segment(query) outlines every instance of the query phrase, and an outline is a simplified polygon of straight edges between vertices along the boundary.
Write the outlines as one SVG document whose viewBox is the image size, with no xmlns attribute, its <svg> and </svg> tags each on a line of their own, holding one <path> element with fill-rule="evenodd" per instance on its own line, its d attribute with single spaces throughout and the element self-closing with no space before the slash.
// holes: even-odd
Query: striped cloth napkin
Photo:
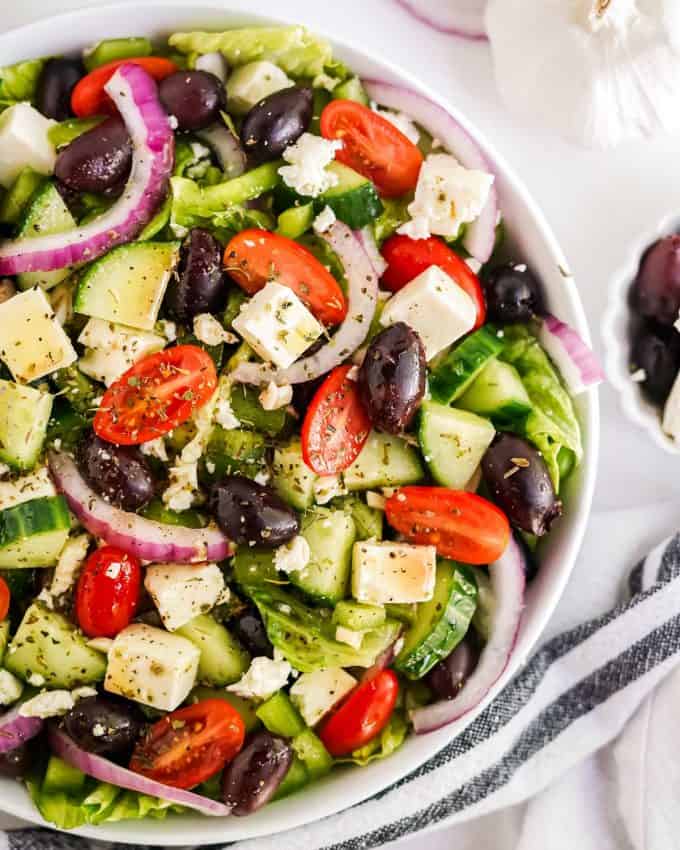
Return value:
<svg viewBox="0 0 680 850">
<path fill-rule="evenodd" d="M 230 845 L 237 850 L 368 850 L 442 826 L 448 826 L 512 807 L 533 797 L 630 728 L 618 742 L 620 767 L 626 773 L 620 821 L 626 824 L 628 845 L 635 850 L 673 850 L 680 847 L 680 823 L 666 819 L 647 828 L 645 806 L 626 795 L 648 796 L 646 757 L 647 725 L 655 689 L 680 660 L 680 534 L 663 541 L 629 573 L 622 591 L 617 580 L 626 573 L 620 559 L 637 548 L 655 522 L 677 516 L 676 507 L 667 505 L 650 510 L 619 511 L 594 517 L 579 564 L 546 640 L 502 692 L 463 732 L 420 768 L 379 795 L 332 817 L 270 838 L 254 839 Z M 89 850 L 102 844 L 44 830 L 26 829 L 0 834 L 0 850 L 52 850 Z M 671 771 L 680 783 L 680 747 L 676 728 L 667 729 L 668 764 L 664 763 L 663 747 L 657 749 L 654 772 L 661 784 Z M 477 850 L 517 847 L 498 834 L 485 836 L 483 828 L 476 837 Z M 537 831 L 535 843 L 521 844 L 529 848 L 575 847 L 572 839 L 562 844 L 558 828 L 548 843 L 545 832 Z M 604 841 L 583 835 L 577 843 L 580 850 L 604 850 Z M 618 593 L 620 601 L 603 614 L 589 616 L 594 608 Z M 669 721 L 677 716 L 680 675 L 676 684 Z M 577 622 L 579 611 L 588 618 L 557 632 L 555 627 Z M 579 811 L 569 809 L 569 819 L 578 823 Z M 642 704 L 643 708 L 627 728 L 626 724 Z M 452 830 L 450 846 L 454 846 L 456 831 Z"/>
</svg>

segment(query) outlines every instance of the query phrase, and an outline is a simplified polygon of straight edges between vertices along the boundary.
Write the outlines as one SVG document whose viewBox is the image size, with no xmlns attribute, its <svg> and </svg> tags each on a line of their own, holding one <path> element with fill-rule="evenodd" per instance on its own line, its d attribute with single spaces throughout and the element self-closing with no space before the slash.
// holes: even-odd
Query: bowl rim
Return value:
<svg viewBox="0 0 680 850">
<path fill-rule="evenodd" d="M 580 418 L 584 434 L 585 452 L 569 514 L 569 523 L 560 552 L 560 567 L 554 579 L 549 601 L 535 614 L 530 627 L 523 627 L 506 670 L 483 701 L 461 723 L 418 738 L 429 745 L 403 751 L 360 771 L 373 779 L 354 782 L 340 794 L 317 794 L 311 802 L 310 792 L 281 801 L 268 809 L 276 809 L 276 827 L 261 826 L 257 816 L 252 819 L 238 819 L 240 828 L 234 835 L 224 827 L 224 819 L 188 815 L 163 821 L 134 821 L 95 827 L 83 827 L 69 832 L 98 840 L 135 844 L 193 845 L 235 841 L 275 834 L 312 823 L 369 799 L 422 765 L 472 722 L 517 671 L 537 641 L 560 600 L 580 549 L 590 513 L 597 474 L 600 412 L 598 390 L 591 389 L 579 397 Z M 135 5 L 115 3 L 58 14 L 0 33 L 0 54 L 12 40 L 23 40 L 38 33 L 46 37 L 56 27 L 67 28 L 75 45 L 82 41 L 81 27 L 102 18 L 114 19 L 118 14 L 134 25 L 134 14 L 155 10 L 193 17 L 197 21 L 206 16 L 215 19 L 211 28 L 216 29 L 219 15 L 250 21 L 254 25 L 298 25 L 301 21 L 281 14 L 272 15 L 253 12 L 246 8 L 207 2 L 189 6 L 180 0 L 139 0 Z M 538 238 L 558 268 L 568 269 L 567 261 L 544 215 L 523 183 L 486 137 L 446 98 L 416 77 L 362 44 L 335 37 L 320 26 L 310 25 L 310 29 L 327 39 L 339 52 L 356 54 L 371 64 L 384 70 L 388 76 L 431 99 L 457 119 L 486 152 L 507 189 L 525 208 Z M 587 343 L 591 344 L 591 335 L 580 296 L 574 286 L 563 285 L 560 295 L 566 303 L 571 323 Z M 26 794 L 18 803 L 3 801 L 2 806 L 9 813 L 38 825 L 56 829 L 41 818 Z M 572 279 L 570 273 L 562 271 L 565 282 Z M 321 788 L 329 789 L 332 780 Z"/>
</svg>

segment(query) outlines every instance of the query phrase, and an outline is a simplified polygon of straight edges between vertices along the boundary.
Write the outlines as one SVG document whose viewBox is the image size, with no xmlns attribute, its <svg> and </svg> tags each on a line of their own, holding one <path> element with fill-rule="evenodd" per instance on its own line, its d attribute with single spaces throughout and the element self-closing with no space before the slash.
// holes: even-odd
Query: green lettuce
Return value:
<svg viewBox="0 0 680 850">
<path fill-rule="evenodd" d="M 45 59 L 36 59 L 22 62 L 0 68 L 0 111 L 20 101 L 32 101 L 34 98 L 38 79 L 45 63 Z"/>
<path fill-rule="evenodd" d="M 169 38 L 169 46 L 185 55 L 221 52 L 231 67 L 235 67 L 259 60 L 268 60 L 279 66 L 285 73 L 294 78 L 313 78 L 324 75 L 343 80 L 348 74 L 344 66 L 334 61 L 330 44 L 325 40 L 317 37 L 301 26 L 283 27 L 255 27 L 225 31 L 220 33 L 197 32 L 176 33 Z"/>
<path fill-rule="evenodd" d="M 559 458 L 561 451 L 563 460 L 566 450 L 572 453 L 577 464 L 581 461 L 583 454 L 581 431 L 571 398 L 552 363 L 536 338 L 525 325 L 506 326 L 504 338 L 506 345 L 499 358 L 512 364 L 519 373 L 532 403 L 532 411 L 527 419 L 525 431 L 526 437 L 542 452 L 557 492 L 560 486 L 560 469 L 563 464 Z"/>
<path fill-rule="evenodd" d="M 349 756 L 339 760 L 340 763 L 352 763 L 361 766 L 365 766 L 374 761 L 388 757 L 401 747 L 408 733 L 408 724 L 402 711 L 397 710 L 393 714 L 389 722 L 380 735 L 361 748 L 356 750 Z"/>
</svg>

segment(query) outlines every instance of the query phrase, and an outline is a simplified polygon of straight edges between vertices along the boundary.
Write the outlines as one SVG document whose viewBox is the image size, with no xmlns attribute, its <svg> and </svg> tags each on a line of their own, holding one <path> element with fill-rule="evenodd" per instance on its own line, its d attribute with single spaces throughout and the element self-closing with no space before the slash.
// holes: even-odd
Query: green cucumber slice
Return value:
<svg viewBox="0 0 680 850">
<path fill-rule="evenodd" d="M 386 612 L 385 607 L 346 600 L 337 603 L 333 613 L 333 622 L 340 626 L 356 631 L 363 631 L 378 627 L 386 621 Z"/>
<path fill-rule="evenodd" d="M 354 521 L 345 511 L 322 508 L 314 508 L 303 515 L 301 522 L 301 533 L 309 545 L 311 557 L 304 569 L 292 571 L 288 575 L 290 582 L 312 598 L 320 602 L 336 603 L 347 595 L 352 559 L 352 548 L 356 538 L 356 531 Z"/>
<path fill-rule="evenodd" d="M 46 435 L 53 404 L 53 396 L 32 387 L 20 385 L 10 381 L 0 380 L 0 460 L 18 470 L 31 470 L 37 463 Z"/>
<path fill-rule="evenodd" d="M 55 565 L 68 536 L 70 528 L 70 517 L 66 500 L 61 496 L 34 499 L 0 511 L 0 567 L 11 568 L 49 567 Z"/>
<path fill-rule="evenodd" d="M 429 387 L 434 400 L 443 404 L 449 404 L 461 396 L 483 370 L 487 364 L 501 352 L 504 344 L 498 337 L 494 328 L 489 326 L 484 326 L 471 334 L 449 352 L 443 360 L 436 366 L 429 379 Z"/>
<path fill-rule="evenodd" d="M 300 439 L 295 439 L 286 445 L 275 448 L 272 470 L 272 485 L 279 496 L 297 510 L 306 510 L 314 504 L 314 486 L 317 476 L 303 461 Z"/>
<path fill-rule="evenodd" d="M 356 491 L 384 487 L 394 487 L 417 483 L 423 478 L 424 473 L 418 452 L 401 438 L 372 431 L 360 454 L 344 473 L 344 482 L 349 491 Z"/>
<path fill-rule="evenodd" d="M 208 614 L 200 614 L 174 632 L 186 638 L 199 648 L 201 652 L 198 671 L 198 680 L 203 686 L 222 687 L 238 681 L 248 668 L 250 660 L 249 655 L 227 629 Z"/>
<path fill-rule="evenodd" d="M 48 182 L 44 187 L 36 192 L 26 210 L 25 216 L 19 228 L 17 239 L 22 240 L 69 231 L 76 227 L 76 223 L 56 187 L 52 182 Z M 17 280 L 20 289 L 25 290 L 38 286 L 44 289 L 50 289 L 67 278 L 71 273 L 71 269 L 66 268 L 48 272 L 29 272 L 18 275 Z"/>
<path fill-rule="evenodd" d="M 480 415 L 490 417 L 497 427 L 521 431 L 531 410 L 531 402 L 517 370 L 509 364 L 498 360 L 491 360 L 467 390 L 457 401 L 456 406 Z"/>
</svg>

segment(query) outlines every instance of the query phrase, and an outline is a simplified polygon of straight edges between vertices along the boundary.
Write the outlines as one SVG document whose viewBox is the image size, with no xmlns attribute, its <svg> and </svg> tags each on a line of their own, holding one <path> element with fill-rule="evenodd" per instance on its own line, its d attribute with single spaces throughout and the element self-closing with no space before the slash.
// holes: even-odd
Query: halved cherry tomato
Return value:
<svg viewBox="0 0 680 850">
<path fill-rule="evenodd" d="M 141 566 L 138 559 L 113 546 L 105 546 L 98 549 L 88 558 L 82 571 L 77 585 L 75 611 L 81 630 L 90 637 L 103 637 L 112 638 L 129 625 L 135 614 L 139 600 L 142 578 Z"/>
<path fill-rule="evenodd" d="M 115 60 L 98 67 L 80 80 L 73 89 L 71 96 L 71 107 L 74 114 L 81 118 L 104 114 L 115 114 L 116 110 L 112 102 L 104 90 L 106 84 L 120 66 L 129 63 L 141 66 L 158 82 L 178 70 L 178 66 L 170 60 L 162 57 L 144 57 L 128 58 L 121 60 Z"/>
<path fill-rule="evenodd" d="M 380 194 L 385 197 L 399 197 L 415 188 L 423 160 L 422 152 L 409 139 L 387 120 L 363 105 L 354 101 L 338 99 L 333 101 L 324 108 L 319 122 L 323 138 L 343 141 L 343 147 L 335 153 L 336 159 L 374 182 Z"/>
<path fill-rule="evenodd" d="M 130 769 L 153 780 L 176 788 L 189 789 L 203 782 L 224 768 L 225 764 L 234 758 L 243 746 L 245 735 L 244 723 L 239 713 L 224 699 L 207 699 L 173 712 L 154 724 L 136 746 L 130 764 Z"/>
<path fill-rule="evenodd" d="M 398 696 L 399 686 L 397 676 L 390 670 L 383 670 L 354 689 L 335 712 L 323 723 L 319 731 L 319 735 L 327 750 L 335 757 L 345 756 L 362 747 L 379 734 L 386 726 L 392 714 Z"/>
<path fill-rule="evenodd" d="M 395 293 L 431 266 L 436 265 L 451 277 L 474 301 L 477 311 L 475 329 L 483 325 L 486 317 L 486 305 L 482 287 L 479 279 L 466 262 L 438 237 L 431 237 L 427 239 L 415 240 L 405 235 L 397 234 L 386 240 L 382 247 L 381 252 L 388 266 L 381 279 L 382 285 Z"/>
<path fill-rule="evenodd" d="M 368 438 L 371 428 L 371 421 L 362 404 L 356 382 L 347 377 L 352 366 L 339 366 L 332 371 L 317 390 L 307 410 L 301 430 L 302 452 L 305 464 L 319 475 L 334 475 L 347 468 L 356 459 Z"/>
<path fill-rule="evenodd" d="M 227 272 L 244 291 L 251 295 L 262 289 L 268 282 L 273 281 L 290 288 L 310 310 L 320 322 L 326 325 L 334 325 L 343 321 L 347 311 L 346 299 L 338 282 L 313 254 L 301 245 L 288 238 L 265 230 L 249 229 L 239 233 L 227 245 L 224 256 L 224 265 Z"/>
<path fill-rule="evenodd" d="M 118 445 L 137 445 L 154 439 L 170 431 L 188 419 L 194 411 L 210 399 L 217 387 L 217 375 L 213 360 L 205 350 L 195 345 L 180 345 L 145 358 L 125 372 L 105 393 L 93 422 L 94 431 L 103 439 Z"/>
<path fill-rule="evenodd" d="M 434 545 L 439 555 L 465 563 L 479 565 L 492 563 L 502 555 L 510 541 L 510 527 L 507 517 L 499 508 L 487 500 L 474 494 L 440 487 L 420 486 L 409 486 L 401 488 L 386 501 L 385 510 L 387 522 L 411 542 L 424 545 Z"/>
<path fill-rule="evenodd" d="M 0 578 L 0 621 L 2 621 L 6 618 L 9 611 L 11 599 L 11 594 L 8 586 L 4 579 Z"/>
</svg>

